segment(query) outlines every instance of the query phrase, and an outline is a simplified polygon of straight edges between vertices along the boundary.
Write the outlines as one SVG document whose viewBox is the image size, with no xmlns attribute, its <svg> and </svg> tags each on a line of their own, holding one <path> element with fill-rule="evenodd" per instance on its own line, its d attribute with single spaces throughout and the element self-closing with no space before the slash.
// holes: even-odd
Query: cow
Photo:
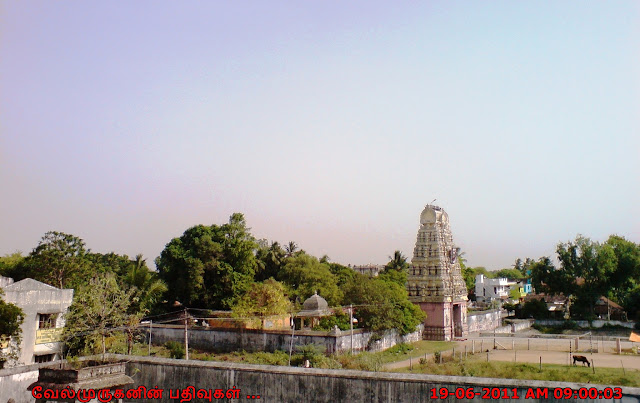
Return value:
<svg viewBox="0 0 640 403">
<path fill-rule="evenodd" d="M 573 365 L 576 365 L 576 362 L 582 362 L 583 366 L 584 366 L 585 362 L 590 368 L 590 363 L 588 359 L 584 356 L 577 355 L 573 355 Z"/>
</svg>

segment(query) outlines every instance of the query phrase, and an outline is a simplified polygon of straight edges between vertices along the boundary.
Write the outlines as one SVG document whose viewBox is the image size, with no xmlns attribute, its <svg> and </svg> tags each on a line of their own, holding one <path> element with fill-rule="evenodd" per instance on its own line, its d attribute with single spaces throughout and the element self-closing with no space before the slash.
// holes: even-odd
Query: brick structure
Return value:
<svg viewBox="0 0 640 403">
<path fill-rule="evenodd" d="M 459 249 L 455 247 L 451 233 L 448 215 L 442 208 L 434 205 L 427 205 L 420 216 L 420 227 L 418 231 L 412 262 L 408 270 L 407 287 L 410 300 L 419 306 L 426 314 L 424 333 L 424 338 L 430 340 L 451 340 L 457 337 L 465 337 L 467 333 L 467 289 L 461 273 L 461 269 L 457 258 Z"/>
</svg>

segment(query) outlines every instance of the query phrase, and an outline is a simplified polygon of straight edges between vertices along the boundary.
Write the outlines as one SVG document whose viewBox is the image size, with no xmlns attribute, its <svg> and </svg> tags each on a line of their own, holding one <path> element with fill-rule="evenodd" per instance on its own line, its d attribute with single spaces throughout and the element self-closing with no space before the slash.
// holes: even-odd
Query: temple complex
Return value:
<svg viewBox="0 0 640 403">
<path fill-rule="evenodd" d="M 412 260 L 409 269 L 407 281 L 407 288 L 410 300 L 419 306 L 426 314 L 424 333 L 424 338 L 430 340 L 451 340 L 456 337 L 465 337 L 467 333 L 467 289 L 461 273 L 458 257 L 459 248 L 454 245 L 447 213 L 440 207 L 433 205 L 427 205 L 422 212 L 420 218 L 420 224 Z"/>
</svg>

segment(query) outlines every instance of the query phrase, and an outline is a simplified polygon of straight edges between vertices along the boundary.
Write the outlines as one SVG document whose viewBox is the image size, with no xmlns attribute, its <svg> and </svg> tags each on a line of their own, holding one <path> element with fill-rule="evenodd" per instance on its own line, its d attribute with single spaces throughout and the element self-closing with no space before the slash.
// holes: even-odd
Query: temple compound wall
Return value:
<svg viewBox="0 0 640 403">
<path fill-rule="evenodd" d="M 350 331 L 342 331 L 336 330 L 329 332 L 305 330 L 297 331 L 292 335 L 291 331 L 251 329 L 188 329 L 189 347 L 207 351 L 235 351 L 239 350 L 254 351 L 267 351 L 272 352 L 278 350 L 288 351 L 291 345 L 291 337 L 294 337 L 293 347 L 312 344 L 324 347 L 325 352 L 329 354 L 350 351 L 381 351 L 390 348 L 399 343 L 409 343 L 418 341 L 422 339 L 423 326 L 419 325 L 415 331 L 406 335 L 401 335 L 395 330 L 388 330 L 379 335 L 363 329 L 355 329 L 352 336 Z M 184 342 L 184 327 L 173 325 L 155 325 L 145 330 L 150 331 L 152 344 L 161 345 L 169 341 Z"/>
<path fill-rule="evenodd" d="M 468 333 L 467 314 L 467 291 L 458 260 L 459 249 L 454 244 L 447 213 L 440 206 L 426 205 L 420 216 L 420 224 L 411 264 L 408 270 L 407 289 L 410 300 L 421 308 L 426 314 L 424 334 L 424 338 L 430 340 L 451 340 L 455 338 L 465 337 Z"/>
</svg>

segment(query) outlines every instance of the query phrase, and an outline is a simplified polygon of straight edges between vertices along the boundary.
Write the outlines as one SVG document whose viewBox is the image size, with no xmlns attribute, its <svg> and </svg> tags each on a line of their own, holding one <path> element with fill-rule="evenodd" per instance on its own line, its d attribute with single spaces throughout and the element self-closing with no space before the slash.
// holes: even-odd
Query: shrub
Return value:
<svg viewBox="0 0 640 403">
<path fill-rule="evenodd" d="M 342 311 L 337 310 L 333 315 L 321 318 L 318 325 L 313 328 L 313 330 L 324 330 L 328 331 L 332 330 L 336 325 L 341 331 L 350 330 L 350 315 Z"/>
<path fill-rule="evenodd" d="M 165 347 L 169 350 L 171 359 L 172 358 L 181 359 L 185 357 L 185 349 L 183 344 L 179 342 L 175 341 L 169 341 L 165 343 Z"/>
<path fill-rule="evenodd" d="M 525 318 L 532 317 L 538 319 L 544 319 L 548 318 L 549 314 L 548 308 L 546 303 L 542 300 L 533 300 L 526 302 L 523 307 L 521 315 Z"/>
<path fill-rule="evenodd" d="M 400 343 L 386 350 L 387 353 L 394 354 L 406 354 L 411 351 L 414 350 L 414 347 L 406 343 Z"/>
</svg>

